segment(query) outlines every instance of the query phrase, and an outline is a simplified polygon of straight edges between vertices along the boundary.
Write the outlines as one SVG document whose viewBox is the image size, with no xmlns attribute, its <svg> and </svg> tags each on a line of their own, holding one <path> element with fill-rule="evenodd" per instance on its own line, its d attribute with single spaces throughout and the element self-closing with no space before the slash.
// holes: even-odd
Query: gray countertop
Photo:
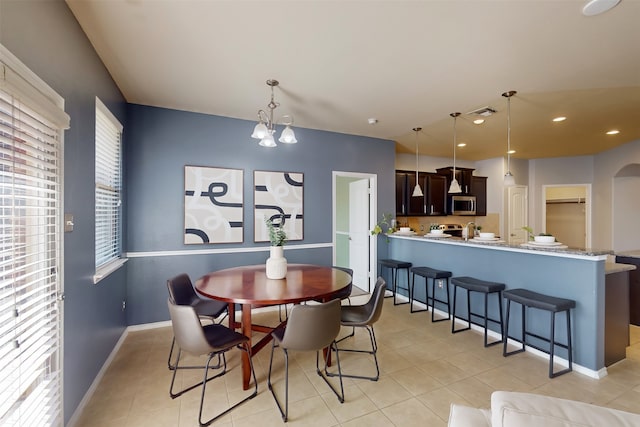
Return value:
<svg viewBox="0 0 640 427">
<path fill-rule="evenodd" d="M 635 270 L 637 268 L 635 265 L 620 263 L 607 262 L 606 264 L 605 262 L 605 273 L 606 275 L 616 273 L 627 271 Z"/>
<path fill-rule="evenodd" d="M 621 256 L 633 258 L 640 258 L 640 249 L 636 250 L 626 251 L 616 252 L 615 255 L 617 256 Z"/>
<path fill-rule="evenodd" d="M 587 248 L 572 248 L 564 246 L 554 247 L 536 247 L 528 245 L 514 244 L 509 244 L 502 240 L 485 242 L 473 239 L 467 241 L 458 237 L 450 237 L 446 238 L 440 237 L 431 237 L 418 234 L 410 235 L 394 233 L 387 235 L 392 238 L 418 240 L 444 244 L 465 245 L 471 245 L 477 247 L 483 247 L 491 249 L 536 253 L 546 255 L 584 257 L 605 257 L 614 253 L 610 250 L 602 250 Z M 637 255 L 640 257 L 640 250 Z"/>
</svg>

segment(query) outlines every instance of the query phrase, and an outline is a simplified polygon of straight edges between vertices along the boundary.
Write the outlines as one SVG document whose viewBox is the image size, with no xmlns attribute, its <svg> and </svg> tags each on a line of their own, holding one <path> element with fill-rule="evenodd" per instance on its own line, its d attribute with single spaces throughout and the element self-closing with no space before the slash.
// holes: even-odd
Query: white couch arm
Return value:
<svg viewBox="0 0 640 427">
<path fill-rule="evenodd" d="M 616 410 L 580 402 L 533 394 L 525 393 L 497 391 L 493 393 L 491 399 L 491 427 L 578 427 L 625 427 L 640 426 L 640 415 Z"/>
<path fill-rule="evenodd" d="M 457 404 L 451 404 L 448 425 L 450 427 L 491 427 L 491 411 L 484 409 L 479 409 Z"/>
</svg>

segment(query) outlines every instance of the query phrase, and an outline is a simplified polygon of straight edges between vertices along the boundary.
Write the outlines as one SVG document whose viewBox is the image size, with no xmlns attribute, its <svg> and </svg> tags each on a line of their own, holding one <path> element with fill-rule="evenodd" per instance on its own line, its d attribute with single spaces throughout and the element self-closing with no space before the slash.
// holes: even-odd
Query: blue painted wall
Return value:
<svg viewBox="0 0 640 427">
<path fill-rule="evenodd" d="M 126 102 L 64 1 L 60 0 L 28 1 L 13 1 L 1 0 L 0 8 L 0 42 L 65 99 L 65 109 L 71 118 L 71 128 L 64 134 L 64 211 L 74 214 L 75 230 L 64 235 L 64 289 L 66 298 L 64 304 L 64 400 L 65 424 L 70 418 L 126 327 L 126 318 L 121 309 L 126 287 L 124 268 L 94 286 L 92 280 L 94 269 L 94 150 L 95 128 L 95 96 L 99 97 L 121 122 L 125 126 Z"/>
<path fill-rule="evenodd" d="M 260 146 L 250 136 L 255 122 L 138 105 L 128 105 L 126 165 L 128 197 L 127 202 L 127 247 L 132 257 L 127 264 L 127 281 L 128 325 L 168 320 L 166 279 L 185 271 L 194 279 L 212 270 L 251 263 L 263 263 L 268 256 L 266 243 L 254 243 L 253 216 L 253 171 L 259 170 L 302 172 L 304 176 L 304 240 L 289 242 L 285 254 L 289 262 L 315 263 L 328 265 L 332 263 L 332 248 L 295 249 L 295 245 L 324 244 L 332 242 L 332 171 L 373 173 L 378 175 L 378 213 L 390 212 L 394 205 L 394 143 L 390 141 L 300 128 L 295 129 L 299 143 L 292 145 L 279 144 L 278 148 L 268 149 Z M 244 170 L 244 242 L 240 244 L 183 245 L 184 211 L 184 165 L 237 168 Z M 178 255 L 160 256 L 148 252 L 169 251 L 196 251 L 206 249 L 221 249 L 265 247 L 265 252 Z"/>
</svg>

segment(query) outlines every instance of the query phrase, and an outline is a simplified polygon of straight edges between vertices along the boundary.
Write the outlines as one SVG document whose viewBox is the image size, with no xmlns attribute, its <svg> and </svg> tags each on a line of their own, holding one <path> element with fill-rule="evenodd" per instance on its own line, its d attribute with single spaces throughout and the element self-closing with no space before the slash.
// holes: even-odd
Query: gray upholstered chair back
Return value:
<svg viewBox="0 0 640 427">
<path fill-rule="evenodd" d="M 167 281 L 167 286 L 171 300 L 178 305 L 191 305 L 198 300 L 198 298 L 193 288 L 192 283 L 188 275 L 183 273 Z"/>
<path fill-rule="evenodd" d="M 340 330 L 341 312 L 341 304 L 339 299 L 335 299 L 326 303 L 309 305 L 295 305 L 292 309 L 288 319 L 284 335 L 280 344 L 283 348 L 302 351 L 308 351 L 321 349 L 327 347 L 334 341 Z"/>
<path fill-rule="evenodd" d="M 377 281 L 374 288 L 372 295 L 369 300 L 365 305 L 365 311 L 370 315 L 365 323 L 370 325 L 378 321 L 379 317 L 380 317 L 383 305 L 384 295 L 386 288 L 386 282 L 382 277 L 378 277 Z"/>
<path fill-rule="evenodd" d="M 172 302 L 170 297 L 167 302 L 172 323 L 175 339 L 181 349 L 195 355 L 200 355 L 209 353 L 214 350 L 207 340 L 199 318 L 194 308 L 190 305 L 178 305 Z"/>
</svg>

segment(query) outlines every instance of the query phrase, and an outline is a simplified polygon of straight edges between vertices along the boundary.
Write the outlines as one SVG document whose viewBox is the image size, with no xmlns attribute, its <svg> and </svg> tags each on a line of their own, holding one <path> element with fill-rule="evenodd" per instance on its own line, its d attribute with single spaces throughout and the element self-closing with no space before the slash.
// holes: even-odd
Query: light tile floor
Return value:
<svg viewBox="0 0 640 427">
<path fill-rule="evenodd" d="M 341 405 L 315 372 L 315 356 L 311 353 L 292 353 L 290 368 L 290 406 L 289 425 L 309 426 L 446 426 L 451 402 L 478 407 L 489 408 L 491 393 L 496 390 L 524 391 L 582 401 L 633 412 L 640 413 L 640 328 L 632 327 L 628 358 L 608 368 L 609 375 L 599 381 L 574 372 L 550 380 L 547 375 L 548 361 L 527 353 L 503 358 L 500 345 L 484 349 L 481 334 L 473 330 L 451 335 L 449 322 L 431 323 L 429 312 L 410 314 L 408 305 L 393 306 L 392 299 L 386 299 L 381 319 L 375 326 L 378 341 L 381 376 L 379 381 L 345 379 L 346 402 Z M 81 427 L 163 427 L 197 426 L 200 388 L 173 400 L 167 395 L 172 373 L 167 368 L 167 357 L 172 337 L 171 327 L 130 332 L 76 424 Z M 259 395 L 215 423 L 221 426 L 277 426 L 284 425 L 266 384 L 270 351 L 268 346 L 254 357 L 259 385 Z M 231 351 L 228 358 L 230 373 L 210 383 L 207 393 L 205 417 L 242 397 L 238 351 Z M 363 354 L 341 353 L 342 369 L 349 372 L 372 373 L 373 365 Z M 276 349 L 274 387 L 283 396 L 283 358 L 280 350 Z M 277 324 L 277 312 L 263 310 L 256 313 L 253 319 L 264 324 Z M 177 385 L 200 380 L 201 371 L 179 371 Z M 343 342 L 365 347 L 369 343 L 366 331 L 357 329 L 356 337 Z M 361 296 L 354 303 L 366 302 L 367 296 Z"/>
</svg>

